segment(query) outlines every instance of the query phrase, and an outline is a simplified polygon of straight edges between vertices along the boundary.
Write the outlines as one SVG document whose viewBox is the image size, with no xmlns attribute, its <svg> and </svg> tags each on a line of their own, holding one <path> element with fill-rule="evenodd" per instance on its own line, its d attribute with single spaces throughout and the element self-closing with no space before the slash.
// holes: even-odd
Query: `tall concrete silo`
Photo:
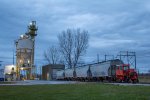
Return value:
<svg viewBox="0 0 150 100">
<path fill-rule="evenodd" d="M 34 21 L 32 21 L 28 27 L 28 32 L 20 36 L 20 38 L 15 42 L 16 44 L 16 65 L 17 79 L 20 80 L 22 75 L 21 72 L 21 71 L 25 71 L 26 73 L 26 79 L 33 79 L 34 77 L 34 73 L 33 73 L 35 69 L 34 62 L 34 50 L 35 40 L 35 36 L 37 36 L 36 31 L 37 33 L 37 29 L 36 22 Z"/>
</svg>

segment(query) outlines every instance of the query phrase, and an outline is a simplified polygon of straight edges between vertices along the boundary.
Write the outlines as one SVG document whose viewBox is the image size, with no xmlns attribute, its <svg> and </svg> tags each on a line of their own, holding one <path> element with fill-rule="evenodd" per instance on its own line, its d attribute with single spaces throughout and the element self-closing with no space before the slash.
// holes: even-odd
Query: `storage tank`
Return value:
<svg viewBox="0 0 150 100">
<path fill-rule="evenodd" d="M 25 35 L 24 36 L 23 34 L 17 42 L 16 48 L 17 50 L 17 63 L 19 67 L 31 67 L 31 66 L 33 63 L 33 51 L 34 41 L 29 38 Z"/>
<path fill-rule="evenodd" d="M 6 66 L 5 66 L 4 70 L 5 80 L 8 81 L 15 81 L 16 79 L 16 66 L 12 65 L 8 65 Z"/>
<path fill-rule="evenodd" d="M 5 65 L 4 72 L 6 74 L 11 74 L 16 72 L 16 66 L 14 65 L 7 65 L 6 67 Z"/>
<path fill-rule="evenodd" d="M 33 49 L 33 41 L 30 39 L 26 39 L 22 38 L 24 39 L 19 39 L 18 42 L 17 49 Z"/>
</svg>

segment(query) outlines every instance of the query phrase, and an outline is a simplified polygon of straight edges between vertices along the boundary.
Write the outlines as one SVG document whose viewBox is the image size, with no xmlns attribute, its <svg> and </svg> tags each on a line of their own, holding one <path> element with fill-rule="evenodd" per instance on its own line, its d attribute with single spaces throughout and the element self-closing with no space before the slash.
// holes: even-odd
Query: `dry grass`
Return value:
<svg viewBox="0 0 150 100">
<path fill-rule="evenodd" d="M 139 82 L 142 83 L 150 83 L 150 76 L 139 76 Z"/>
</svg>

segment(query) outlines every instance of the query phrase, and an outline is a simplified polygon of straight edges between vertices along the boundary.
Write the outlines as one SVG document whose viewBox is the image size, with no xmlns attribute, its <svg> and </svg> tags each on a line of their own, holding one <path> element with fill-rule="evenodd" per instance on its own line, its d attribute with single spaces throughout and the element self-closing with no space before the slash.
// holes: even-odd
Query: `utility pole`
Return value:
<svg viewBox="0 0 150 100">
<path fill-rule="evenodd" d="M 99 54 L 97 54 L 97 63 L 99 63 Z"/>
<path fill-rule="evenodd" d="M 2 62 L 4 61 L 0 61 L 0 68 L 2 66 Z"/>
<path fill-rule="evenodd" d="M 109 59 L 110 60 L 114 59 L 114 55 L 106 55 L 105 53 L 105 61 L 109 60 L 107 58 L 107 57 L 111 57 L 113 58 Z"/>
<path fill-rule="evenodd" d="M 13 66 L 14 64 L 14 58 L 15 60 L 14 55 L 14 48 L 13 51 Z"/>
</svg>

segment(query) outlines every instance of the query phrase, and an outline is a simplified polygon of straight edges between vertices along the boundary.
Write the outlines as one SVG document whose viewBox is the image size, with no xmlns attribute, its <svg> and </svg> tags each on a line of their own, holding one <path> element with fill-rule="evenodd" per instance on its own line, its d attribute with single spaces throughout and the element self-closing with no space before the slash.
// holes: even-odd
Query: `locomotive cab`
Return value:
<svg viewBox="0 0 150 100">
<path fill-rule="evenodd" d="M 130 69 L 130 65 L 128 64 L 123 64 L 116 67 L 117 68 L 116 71 L 116 79 L 120 81 L 120 82 L 124 81 L 122 82 L 127 82 L 132 81 L 133 83 L 138 82 L 138 77 L 137 73 L 134 69 Z"/>
</svg>

